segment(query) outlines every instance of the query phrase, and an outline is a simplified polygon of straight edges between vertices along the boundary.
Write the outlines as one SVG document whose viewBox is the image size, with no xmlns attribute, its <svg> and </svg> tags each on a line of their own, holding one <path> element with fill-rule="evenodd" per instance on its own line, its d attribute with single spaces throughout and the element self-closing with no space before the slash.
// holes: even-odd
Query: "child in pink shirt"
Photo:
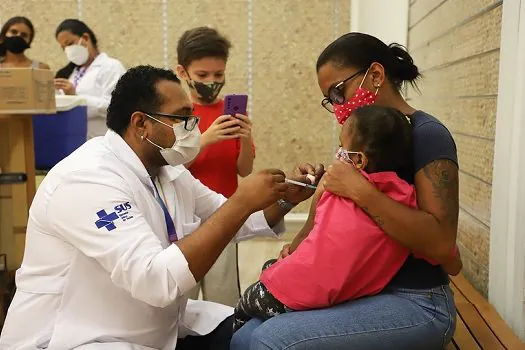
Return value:
<svg viewBox="0 0 525 350">
<path fill-rule="evenodd" d="M 400 269 L 410 252 L 391 238 L 359 207 L 351 200 L 325 192 L 317 204 L 313 229 L 290 256 L 278 261 L 270 260 L 265 264 L 259 281 L 247 288 L 235 310 L 234 332 L 252 317 L 268 318 L 288 311 L 322 308 L 354 299 L 379 293 Z M 344 124 L 340 134 L 341 147 L 337 154 L 338 159 L 354 165 L 376 187 L 396 201 L 413 208 L 417 206 L 415 188 L 397 175 L 410 170 L 412 134 L 410 123 L 402 113 L 394 109 L 375 106 L 358 108 Z"/>
</svg>

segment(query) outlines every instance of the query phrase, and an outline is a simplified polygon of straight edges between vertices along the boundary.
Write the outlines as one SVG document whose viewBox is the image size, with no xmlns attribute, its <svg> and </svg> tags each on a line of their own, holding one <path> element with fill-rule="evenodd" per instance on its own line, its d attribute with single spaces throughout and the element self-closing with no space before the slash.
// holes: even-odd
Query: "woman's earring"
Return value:
<svg viewBox="0 0 525 350">
<path fill-rule="evenodd" d="M 140 137 L 143 142 L 144 139 L 144 135 L 141 135 Z"/>
</svg>

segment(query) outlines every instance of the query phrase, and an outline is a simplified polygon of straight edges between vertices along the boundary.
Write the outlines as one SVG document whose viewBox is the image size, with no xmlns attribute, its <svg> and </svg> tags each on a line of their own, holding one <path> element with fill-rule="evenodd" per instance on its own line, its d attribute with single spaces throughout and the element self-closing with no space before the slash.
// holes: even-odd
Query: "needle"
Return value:
<svg viewBox="0 0 525 350">
<path fill-rule="evenodd" d="M 315 186 L 308 184 L 307 184 L 293 180 L 289 179 L 285 179 L 285 182 L 296 185 L 309 188 L 312 189 L 316 189 L 316 186 Z"/>
</svg>

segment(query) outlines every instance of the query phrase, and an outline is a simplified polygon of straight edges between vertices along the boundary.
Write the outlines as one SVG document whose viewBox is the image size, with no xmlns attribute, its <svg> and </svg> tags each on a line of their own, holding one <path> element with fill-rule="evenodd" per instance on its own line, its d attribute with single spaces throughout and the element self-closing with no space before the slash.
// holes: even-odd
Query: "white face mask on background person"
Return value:
<svg viewBox="0 0 525 350">
<path fill-rule="evenodd" d="M 167 124 L 145 113 L 146 116 L 168 127 L 173 129 L 176 138 L 175 142 L 171 148 L 165 148 L 158 145 L 148 138 L 145 139 L 153 145 L 160 149 L 160 153 L 167 163 L 168 165 L 175 166 L 185 164 L 196 158 L 200 150 L 200 140 L 201 134 L 197 124 L 191 131 L 185 130 L 185 122 L 182 122 L 172 125 Z"/>
<path fill-rule="evenodd" d="M 82 66 L 83 65 L 87 62 L 89 57 L 89 53 L 87 47 L 86 47 L 82 45 L 81 46 L 82 38 L 80 38 L 78 43 L 76 44 L 71 45 L 67 46 L 64 50 L 68 60 L 78 66 Z"/>
</svg>

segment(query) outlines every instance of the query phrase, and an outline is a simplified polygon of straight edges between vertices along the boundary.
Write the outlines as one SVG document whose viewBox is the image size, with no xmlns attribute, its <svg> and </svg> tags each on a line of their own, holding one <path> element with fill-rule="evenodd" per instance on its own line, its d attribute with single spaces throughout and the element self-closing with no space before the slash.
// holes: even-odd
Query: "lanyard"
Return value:
<svg viewBox="0 0 525 350">
<path fill-rule="evenodd" d="M 177 234 L 174 223 L 164 202 L 161 197 L 156 185 L 152 178 L 152 182 L 156 193 L 156 198 L 161 207 L 163 211 L 169 240 L 173 243 L 177 241 L 178 239 Z"/>
<path fill-rule="evenodd" d="M 87 70 L 87 67 L 82 67 L 84 68 L 79 67 L 77 68 L 76 68 L 73 80 L 73 85 L 75 88 L 77 87 L 79 82 L 85 74 Z"/>
</svg>

